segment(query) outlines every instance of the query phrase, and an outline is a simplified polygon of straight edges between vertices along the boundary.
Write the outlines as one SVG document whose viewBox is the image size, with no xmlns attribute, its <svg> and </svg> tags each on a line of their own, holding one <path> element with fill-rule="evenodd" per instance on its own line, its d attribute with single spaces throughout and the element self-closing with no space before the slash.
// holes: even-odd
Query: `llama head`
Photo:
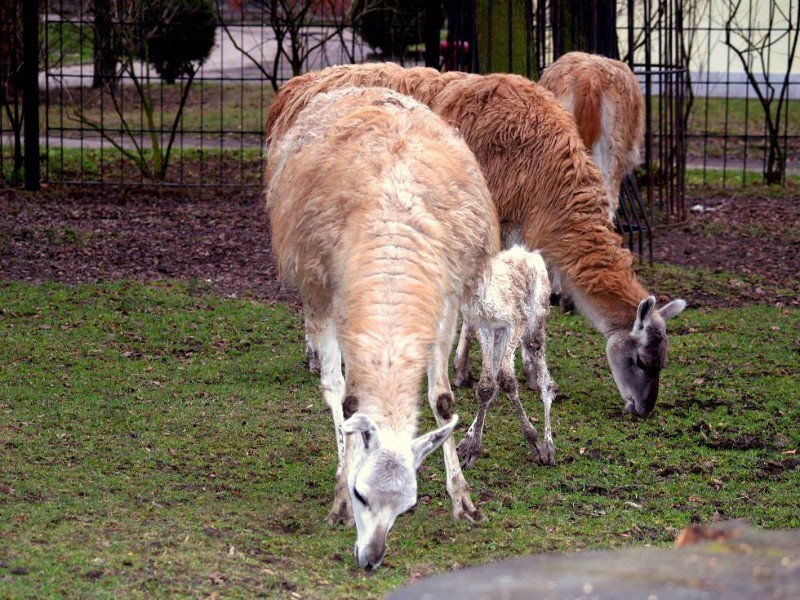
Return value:
<svg viewBox="0 0 800 600">
<path fill-rule="evenodd" d="M 344 433 L 353 436 L 353 453 L 348 474 L 348 487 L 357 529 L 357 539 L 354 550 L 355 557 L 360 567 L 376 569 L 384 558 L 387 536 L 398 516 L 411 510 L 417 504 L 417 487 L 416 472 L 423 460 L 449 437 L 458 421 L 456 414 L 447 425 L 412 440 L 410 444 L 401 444 L 391 435 L 383 435 L 374 422 L 364 413 L 354 413 L 343 425 Z"/>
<path fill-rule="evenodd" d="M 641 301 L 638 307 L 636 319 L 631 331 L 623 330 L 614 331 L 608 338 L 606 352 L 615 382 L 625 402 L 625 411 L 644 417 L 649 415 L 655 407 L 658 394 L 660 372 L 666 366 L 668 345 L 666 331 L 666 320 L 675 316 L 682 312 L 686 305 L 685 300 L 675 300 L 667 304 L 660 309 L 655 309 L 655 298 L 651 296 Z"/>
</svg>

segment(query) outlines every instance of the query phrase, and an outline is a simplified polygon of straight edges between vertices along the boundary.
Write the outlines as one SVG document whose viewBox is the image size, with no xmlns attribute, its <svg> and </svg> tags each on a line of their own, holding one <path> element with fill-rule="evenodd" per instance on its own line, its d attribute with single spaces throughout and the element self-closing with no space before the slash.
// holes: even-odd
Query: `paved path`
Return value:
<svg viewBox="0 0 800 600">
<path fill-rule="evenodd" d="M 739 522 L 731 522 L 715 526 L 692 528 L 686 532 L 685 548 L 634 548 L 617 551 L 597 551 L 566 554 L 543 554 L 494 563 L 426 578 L 389 594 L 388 600 L 432 600 L 442 598 L 455 598 L 459 600 L 571 600 L 575 599 L 618 600 L 671 599 L 694 600 L 739 600 L 800 598 L 800 530 L 757 531 Z"/>
<path fill-rule="evenodd" d="M 259 65 L 263 65 L 266 72 L 271 72 L 278 49 L 278 44 L 271 28 L 258 26 L 228 26 L 227 30 L 219 26 L 216 35 L 216 43 L 210 55 L 198 72 L 197 79 L 207 81 L 243 81 L 264 82 L 265 78 Z M 308 47 L 318 46 L 309 53 L 306 70 L 314 70 L 337 64 L 366 61 L 371 50 L 347 28 L 339 36 L 333 28 L 308 27 L 305 34 Z M 93 63 L 84 63 L 76 65 L 57 66 L 40 75 L 40 86 L 87 87 L 91 85 L 93 74 Z M 286 80 L 292 77 L 292 70 L 286 58 L 282 57 L 277 71 L 280 79 Z M 143 64 L 137 61 L 133 67 L 138 75 L 144 72 Z"/>
</svg>

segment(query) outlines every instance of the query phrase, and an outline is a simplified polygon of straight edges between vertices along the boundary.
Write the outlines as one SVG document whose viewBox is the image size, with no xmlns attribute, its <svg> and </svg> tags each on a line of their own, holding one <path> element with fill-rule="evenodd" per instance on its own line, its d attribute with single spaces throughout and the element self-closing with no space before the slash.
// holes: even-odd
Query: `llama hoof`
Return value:
<svg viewBox="0 0 800 600">
<path fill-rule="evenodd" d="M 545 441 L 531 445 L 531 449 L 538 464 L 544 466 L 555 466 L 555 454 L 556 450 L 554 444 L 550 442 Z"/>
<path fill-rule="evenodd" d="M 481 451 L 480 445 L 473 436 L 465 435 L 463 439 L 457 445 L 456 449 L 462 469 L 468 469 L 472 468 L 479 457 L 480 457 Z"/>
<path fill-rule="evenodd" d="M 348 502 L 340 500 L 335 500 L 333 506 L 326 519 L 326 523 L 331 526 L 343 525 L 346 527 L 353 527 L 355 523 L 351 507 Z"/>
<path fill-rule="evenodd" d="M 572 297 L 567 295 L 562 295 L 560 301 L 560 305 L 561 309 L 564 314 L 574 314 L 576 309 L 574 301 Z"/>
<path fill-rule="evenodd" d="M 454 503 L 454 511 L 453 515 L 455 520 L 466 520 L 473 523 L 482 522 L 487 520 L 481 511 L 472 504 L 471 500 L 468 497 Z"/>
<path fill-rule="evenodd" d="M 555 447 L 553 443 L 545 440 L 541 440 L 535 428 L 532 425 L 527 427 L 523 426 L 523 435 L 535 459 L 540 465 L 547 466 L 555 466 Z"/>
<path fill-rule="evenodd" d="M 461 373 L 457 373 L 454 382 L 454 386 L 460 388 L 472 388 L 475 384 L 475 380 L 472 375 L 471 371 L 467 370 L 465 374 Z"/>
<path fill-rule="evenodd" d="M 319 361 L 317 353 L 314 351 L 308 351 L 307 354 L 307 366 L 309 371 L 313 374 L 320 375 L 321 371 L 321 365 Z"/>
<path fill-rule="evenodd" d="M 318 353 L 310 342 L 307 337 L 306 342 L 306 358 L 307 366 L 310 372 L 317 375 L 321 374 L 321 365 Z"/>
</svg>

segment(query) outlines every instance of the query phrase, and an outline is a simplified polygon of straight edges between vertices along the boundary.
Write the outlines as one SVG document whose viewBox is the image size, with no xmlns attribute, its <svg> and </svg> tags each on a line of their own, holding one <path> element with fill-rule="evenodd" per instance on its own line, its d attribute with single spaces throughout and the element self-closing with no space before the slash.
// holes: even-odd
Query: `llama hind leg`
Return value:
<svg viewBox="0 0 800 600">
<path fill-rule="evenodd" d="M 352 526 L 354 522 L 347 486 L 347 468 L 349 457 L 347 439 L 342 429 L 344 420 L 343 407 L 345 383 L 341 367 L 341 351 L 336 334 L 335 324 L 332 319 L 328 318 L 320 321 L 307 321 L 310 343 L 318 352 L 320 367 L 321 386 L 324 399 L 332 413 L 338 458 L 333 506 L 326 520 L 330 525 L 341 524 Z"/>
<path fill-rule="evenodd" d="M 493 330 L 486 327 L 480 327 L 477 331 L 481 351 L 482 361 L 481 376 L 477 386 L 476 393 L 478 401 L 478 409 L 474 420 L 456 448 L 463 468 L 472 468 L 482 452 L 482 438 L 485 419 L 491 405 L 497 397 L 498 388 L 496 376 L 503 351 L 508 342 L 509 328 Z"/>
<path fill-rule="evenodd" d="M 510 399 L 520 421 L 525 439 L 538 463 L 544 465 L 553 465 L 555 450 L 551 443 L 541 441 L 538 432 L 531 422 L 524 409 L 519 393 L 519 387 L 515 372 L 514 362 L 516 349 L 523 335 L 520 326 L 514 328 L 510 341 L 504 350 L 503 359 L 497 377 L 498 385 Z"/>
<path fill-rule="evenodd" d="M 431 361 L 428 367 L 428 398 L 438 425 L 442 426 L 452 419 L 453 396 L 448 375 L 448 361 L 455 333 L 458 311 L 455 299 L 448 299 L 445 314 L 439 327 L 438 339 L 433 349 Z M 475 507 L 471 499 L 469 486 L 462 472 L 452 434 L 442 445 L 446 472 L 446 485 L 453 504 L 453 518 L 464 519 L 472 522 L 486 520 L 479 509 Z"/>
<path fill-rule="evenodd" d="M 544 433 L 544 440 L 541 444 L 533 445 L 526 432 L 528 427 L 532 427 L 517 396 L 516 400 L 512 399 L 523 427 L 523 431 L 533 452 L 540 464 L 554 464 L 555 448 L 552 436 L 550 413 L 551 405 L 557 391 L 557 387 L 549 371 L 546 361 L 545 313 L 540 313 L 530 320 L 530 327 L 523 337 L 522 345 L 523 351 L 523 362 L 529 387 L 539 391 L 543 405 L 545 426 Z"/>
</svg>

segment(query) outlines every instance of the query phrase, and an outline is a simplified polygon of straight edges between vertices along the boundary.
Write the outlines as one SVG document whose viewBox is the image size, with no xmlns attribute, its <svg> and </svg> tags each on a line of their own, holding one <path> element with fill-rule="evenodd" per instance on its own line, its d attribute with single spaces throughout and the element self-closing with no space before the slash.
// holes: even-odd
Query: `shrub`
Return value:
<svg viewBox="0 0 800 600">
<path fill-rule="evenodd" d="M 151 64 L 166 82 L 173 83 L 181 76 L 190 74 L 196 68 L 193 63 L 200 65 L 207 59 L 215 43 L 217 22 L 214 6 L 209 0 L 140 0 L 140 9 L 136 23 L 137 32 L 135 53 L 138 58 Z"/>
<path fill-rule="evenodd" d="M 440 3 L 416 0 L 356 0 L 352 4 L 354 31 L 374 49 L 380 48 L 383 54 L 391 56 L 403 56 L 409 45 L 418 44 L 424 40 L 425 34 L 426 10 L 437 10 L 436 22 L 437 29 L 441 29 L 444 21 L 444 14 Z"/>
</svg>

